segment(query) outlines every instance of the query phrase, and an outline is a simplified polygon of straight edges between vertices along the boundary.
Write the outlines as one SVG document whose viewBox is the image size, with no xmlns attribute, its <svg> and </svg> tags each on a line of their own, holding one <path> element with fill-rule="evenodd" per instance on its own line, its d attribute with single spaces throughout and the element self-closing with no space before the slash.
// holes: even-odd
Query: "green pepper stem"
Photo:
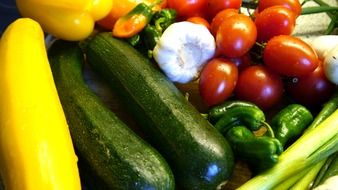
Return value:
<svg viewBox="0 0 338 190">
<path fill-rule="evenodd" d="M 274 132 L 272 128 L 267 122 L 263 121 L 261 121 L 262 125 L 268 130 L 266 132 L 268 136 L 274 138 L 275 137 Z"/>
</svg>

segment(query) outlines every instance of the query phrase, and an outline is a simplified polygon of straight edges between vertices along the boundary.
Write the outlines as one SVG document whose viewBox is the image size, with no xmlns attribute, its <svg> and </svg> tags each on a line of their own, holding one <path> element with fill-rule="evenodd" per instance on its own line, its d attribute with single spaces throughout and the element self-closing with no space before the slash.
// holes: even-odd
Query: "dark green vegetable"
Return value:
<svg viewBox="0 0 338 190">
<path fill-rule="evenodd" d="M 138 49 L 142 52 L 147 53 L 148 58 L 152 58 L 152 52 L 155 46 L 163 33 L 158 30 L 157 30 L 155 26 L 151 25 L 147 25 L 141 33 L 140 36 L 140 44 L 138 44 L 139 48 Z"/>
<path fill-rule="evenodd" d="M 313 187 L 318 184 L 319 180 L 323 175 L 323 174 L 327 167 L 329 160 L 335 155 L 331 155 L 330 157 L 321 161 L 311 168 L 311 170 L 304 175 L 306 176 L 302 176 L 302 180 L 298 181 L 294 186 L 293 189 L 297 189 L 299 187 L 305 187 L 303 186 L 309 187 Z M 338 92 L 335 92 L 329 100 L 325 103 L 320 111 L 316 116 L 310 126 L 308 126 L 304 132 L 305 133 L 309 132 L 315 128 L 328 117 L 337 109 L 338 109 Z M 318 172 L 321 171 L 320 173 Z"/>
<path fill-rule="evenodd" d="M 156 26 L 155 27 L 158 32 L 159 32 L 163 33 L 166 28 L 167 28 L 176 21 L 176 18 L 177 14 L 175 9 L 163 9 L 158 12 L 155 13 L 152 20 L 150 21 L 150 25 Z"/>
<path fill-rule="evenodd" d="M 156 44 L 166 28 L 176 21 L 176 11 L 173 9 L 163 9 L 155 13 L 149 23 L 139 34 L 138 41 L 133 40 L 134 38 L 133 36 L 132 39 L 128 39 L 128 41 L 132 43 L 130 44 L 132 45 L 142 53 L 150 58 L 152 58 L 152 52 Z"/>
<path fill-rule="evenodd" d="M 250 102 L 234 100 L 229 100 L 231 101 L 226 101 L 219 105 L 212 107 L 208 112 L 208 119 L 211 123 L 215 124 L 229 109 L 236 107 L 251 107 L 258 108 L 256 105 Z"/>
<path fill-rule="evenodd" d="M 338 92 L 336 91 L 329 100 L 325 103 L 320 111 L 314 119 L 312 123 L 307 127 L 306 132 L 316 127 L 317 126 L 329 116 L 337 109 L 338 109 Z"/>
<path fill-rule="evenodd" d="M 76 43 L 58 41 L 54 43 L 49 52 L 49 58 L 56 86 L 66 117 L 77 153 L 84 161 L 92 171 L 92 175 L 98 176 L 105 184 L 109 189 L 123 189 L 127 190 L 134 189 L 166 189 L 171 190 L 175 188 L 173 175 L 168 165 L 162 156 L 151 146 L 138 136 L 121 121 L 114 113 L 110 111 L 92 91 L 88 87 L 85 83 L 83 78 L 82 67 L 84 60 L 82 52 Z"/>
<path fill-rule="evenodd" d="M 284 147 L 286 146 L 285 145 L 301 135 L 308 125 L 312 122 L 313 118 L 313 117 L 310 111 L 305 107 L 299 104 L 290 104 L 277 113 L 272 119 L 271 122 L 271 126 L 274 131 L 275 137 L 280 141 L 283 146 Z"/>
<path fill-rule="evenodd" d="M 328 158 L 325 163 L 322 167 L 317 176 L 314 182 L 313 183 L 313 188 L 318 186 L 325 182 L 325 180 L 333 176 L 338 175 L 338 153 L 335 153 Z"/>
<path fill-rule="evenodd" d="M 259 130 L 262 126 L 267 125 L 265 121 L 265 115 L 263 111 L 259 108 L 256 106 L 234 106 L 236 107 L 232 107 L 225 110 L 224 113 L 220 119 L 216 122 L 215 127 L 215 128 L 223 134 L 227 133 L 227 130 L 234 126 L 240 125 L 244 125 L 250 128 L 251 131 L 255 131 Z"/>
<path fill-rule="evenodd" d="M 174 173 L 179 189 L 190 190 L 188 189 L 205 190 L 218 188 L 230 178 L 234 165 L 233 153 L 228 143 L 222 135 L 204 118 L 200 114 L 186 99 L 182 93 L 155 66 L 152 62 L 127 43 L 116 38 L 112 38 L 110 33 L 101 33 L 92 38 L 87 47 L 87 60 L 93 69 L 108 81 L 112 88 L 125 104 L 127 108 L 137 121 L 149 141 L 166 159 L 169 163 Z"/>
<path fill-rule="evenodd" d="M 225 136 L 229 142 L 234 152 L 235 156 L 240 159 L 245 160 L 250 166 L 255 173 L 261 172 L 269 168 L 270 168 L 278 162 L 278 156 L 283 152 L 283 148 L 279 141 L 273 137 L 269 137 L 265 136 L 257 137 L 245 126 L 235 126 L 228 130 Z"/>
</svg>

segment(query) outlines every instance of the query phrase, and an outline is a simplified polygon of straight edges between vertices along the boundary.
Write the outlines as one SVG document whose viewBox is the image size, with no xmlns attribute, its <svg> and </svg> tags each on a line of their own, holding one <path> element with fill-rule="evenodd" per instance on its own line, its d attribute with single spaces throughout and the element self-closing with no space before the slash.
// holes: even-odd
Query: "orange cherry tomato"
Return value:
<svg viewBox="0 0 338 190">
<path fill-rule="evenodd" d="M 208 4 L 207 11 L 208 19 L 212 19 L 221 11 L 225 9 L 235 9 L 239 10 L 241 6 L 242 2 L 242 0 L 208 0 Z"/>
<path fill-rule="evenodd" d="M 177 11 L 177 15 L 178 19 L 186 20 L 187 18 L 195 16 L 204 17 L 205 17 L 206 10 L 207 4 L 207 0 L 168 0 L 168 7 L 171 8 L 175 9 Z"/>
<path fill-rule="evenodd" d="M 289 9 L 284 7 L 285 6 L 274 6 L 264 9 L 263 11 L 256 15 L 255 22 L 257 29 L 258 36 L 257 37 L 257 41 L 261 42 L 263 41 L 265 42 L 272 38 L 272 37 L 280 35 L 291 35 L 295 27 L 296 22 L 296 18 L 294 13 Z"/>
<path fill-rule="evenodd" d="M 235 64 L 229 60 L 221 58 L 214 58 L 205 65 L 201 73 L 199 84 L 199 90 L 203 101 L 209 106 L 213 106 L 221 103 L 231 96 L 236 85 L 237 80 L 238 76 L 238 70 Z"/>
<path fill-rule="evenodd" d="M 299 0 L 259 0 L 258 9 L 259 13 L 260 12 L 269 7 L 277 5 L 281 5 L 285 7 L 290 9 L 295 15 L 297 18 L 301 13 L 301 5 Z"/>
<path fill-rule="evenodd" d="M 267 110 L 271 108 L 281 102 L 283 96 L 284 90 L 284 85 L 279 75 L 275 73 L 265 66 L 263 65 L 256 65 L 245 68 L 239 75 L 235 90 L 235 95 L 238 99 L 252 102 L 264 110 Z"/>
<path fill-rule="evenodd" d="M 185 21 L 191 22 L 196 24 L 200 24 L 204 26 L 210 31 L 210 25 L 208 21 L 202 17 L 194 16 L 196 17 L 190 17 Z"/>
<path fill-rule="evenodd" d="M 264 63 L 270 68 L 281 75 L 288 76 L 292 77 L 297 76 L 297 77 L 309 74 L 317 68 L 319 63 L 317 55 L 313 49 L 306 43 L 300 39 L 296 37 L 288 35 L 281 35 L 274 37 L 268 41 L 265 48 L 263 52 L 263 57 Z"/>
<path fill-rule="evenodd" d="M 225 9 L 217 13 L 215 17 L 212 20 L 210 25 L 211 31 L 211 32 L 215 37 L 216 35 L 217 31 L 221 23 L 229 17 L 233 15 L 238 14 L 238 10 L 236 9 Z"/>
<path fill-rule="evenodd" d="M 256 27 L 254 23 L 250 17 L 243 14 L 237 14 L 229 17 L 226 21 L 222 22 L 217 31 L 216 38 L 216 42 L 217 52 L 224 56 L 233 58 L 234 57 L 240 57 L 247 53 L 253 46 L 255 44 L 257 36 L 257 31 Z"/>
</svg>

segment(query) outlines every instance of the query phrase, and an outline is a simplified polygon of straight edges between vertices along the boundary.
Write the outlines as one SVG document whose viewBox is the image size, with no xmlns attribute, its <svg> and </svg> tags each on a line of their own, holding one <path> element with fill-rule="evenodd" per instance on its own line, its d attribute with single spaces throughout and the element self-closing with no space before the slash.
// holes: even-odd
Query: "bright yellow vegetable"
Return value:
<svg viewBox="0 0 338 190">
<path fill-rule="evenodd" d="M 40 25 L 36 22 L 28 18 L 22 18 L 13 22 L 6 30 L 2 37 L 0 44 L 0 161 L 0 173 L 6 190 L 81 190 L 79 174 L 77 166 L 77 158 L 74 151 L 69 130 L 57 93 L 52 76 L 44 43 L 44 35 Z"/>
<path fill-rule="evenodd" d="M 16 0 L 16 4 L 22 16 L 31 18 L 39 22 L 42 27 L 46 32 L 51 34 L 61 39 L 73 41 L 81 40 L 86 38 L 93 32 L 94 26 L 95 21 L 99 20 L 103 18 L 109 13 L 111 9 L 113 4 L 113 0 Z"/>
</svg>

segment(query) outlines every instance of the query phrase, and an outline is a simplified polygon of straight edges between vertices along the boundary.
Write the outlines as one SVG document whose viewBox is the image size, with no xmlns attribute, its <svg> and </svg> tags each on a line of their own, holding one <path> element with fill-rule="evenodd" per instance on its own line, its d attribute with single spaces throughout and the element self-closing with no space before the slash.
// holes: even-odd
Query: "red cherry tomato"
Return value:
<svg viewBox="0 0 338 190">
<path fill-rule="evenodd" d="M 217 105 L 225 100 L 230 97 L 235 87 L 238 75 L 238 70 L 234 63 L 228 60 L 221 58 L 214 58 L 206 64 L 201 73 L 199 83 L 199 90 L 203 101 L 209 106 Z"/>
<path fill-rule="evenodd" d="M 229 58 L 229 60 L 231 60 L 237 67 L 240 73 L 242 71 L 248 67 L 253 64 L 251 57 L 249 53 L 248 53 L 243 56 L 234 58 Z"/>
<path fill-rule="evenodd" d="M 189 17 L 198 16 L 205 17 L 206 14 L 207 0 L 168 0 L 167 3 L 168 8 L 172 8 L 176 10 L 177 12 L 177 16 L 181 19 L 185 19 Z"/>
<path fill-rule="evenodd" d="M 241 14 L 237 14 L 227 18 L 226 21 L 222 22 L 217 31 L 216 38 L 216 46 L 219 52 L 227 57 L 238 57 L 242 56 L 247 53 L 256 42 L 257 32 L 256 26 L 249 16 Z"/>
<path fill-rule="evenodd" d="M 286 83 L 286 90 L 295 101 L 307 106 L 313 107 L 318 106 L 327 101 L 329 97 L 334 93 L 335 85 L 329 81 L 325 76 L 323 69 L 322 64 L 318 64 L 320 65 L 311 73 L 307 75 L 298 78 L 294 78 Z"/>
<path fill-rule="evenodd" d="M 312 73 L 317 67 L 318 65 L 318 59 L 317 55 L 311 47 L 306 43 L 298 38 L 292 36 L 286 35 L 282 35 L 271 38 L 267 43 L 263 53 L 263 59 L 265 64 L 273 70 L 278 73 L 287 76 L 300 76 Z"/>
<path fill-rule="evenodd" d="M 205 19 L 203 17 L 193 16 L 195 17 L 190 17 L 185 21 L 191 22 L 196 24 L 200 24 L 204 26 L 210 31 L 210 27 L 211 29 L 209 22 Z"/>
<path fill-rule="evenodd" d="M 259 13 L 260 12 L 269 7 L 271 7 L 277 5 L 281 5 L 285 7 L 290 9 L 295 15 L 297 18 L 300 15 L 301 11 L 301 5 L 299 0 L 259 0 L 258 9 Z"/>
<path fill-rule="evenodd" d="M 214 18 L 216 14 L 217 14 L 221 11 L 225 9 L 237 9 L 237 10 L 241 7 L 242 1 L 243 0 L 208 0 L 207 13 L 209 19 L 210 19 Z"/>
<path fill-rule="evenodd" d="M 234 15 L 238 14 L 238 10 L 236 9 L 225 9 L 223 10 L 218 13 L 217 14 L 212 20 L 210 25 L 211 29 L 211 33 L 215 36 L 216 36 L 217 31 L 221 23 L 229 17 Z"/>
<path fill-rule="evenodd" d="M 281 101 L 284 90 L 283 83 L 279 76 L 270 70 L 266 67 L 262 65 L 254 65 L 256 66 L 251 66 L 245 69 L 244 71 L 240 72 L 236 86 L 235 90 L 235 94 L 238 99 L 252 102 L 261 108 L 261 109 L 266 110 L 271 108 L 276 105 Z"/>
<path fill-rule="evenodd" d="M 296 22 L 296 18 L 294 13 L 290 10 L 289 9 L 284 7 L 285 6 L 272 6 L 274 7 L 269 7 L 263 10 L 263 11 L 256 15 L 255 22 L 255 24 L 257 28 L 257 41 L 267 41 L 273 37 L 275 36 L 282 35 L 290 35 L 293 31 L 295 27 Z"/>
</svg>

